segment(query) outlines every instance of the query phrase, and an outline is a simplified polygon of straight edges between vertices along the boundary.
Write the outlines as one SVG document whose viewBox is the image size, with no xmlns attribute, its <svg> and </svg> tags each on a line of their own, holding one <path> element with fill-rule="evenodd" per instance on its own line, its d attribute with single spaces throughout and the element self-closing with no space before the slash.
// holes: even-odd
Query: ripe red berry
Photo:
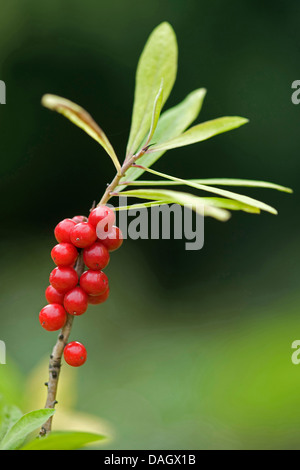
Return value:
<svg viewBox="0 0 300 470">
<path fill-rule="evenodd" d="M 83 273 L 80 279 L 80 285 L 85 292 L 90 295 L 101 295 L 107 290 L 108 286 L 108 279 L 106 275 L 102 271 L 88 270 Z"/>
<path fill-rule="evenodd" d="M 46 306 L 40 311 L 39 318 L 41 325 L 45 330 L 50 331 L 56 331 L 62 328 L 65 324 L 67 319 L 67 315 L 65 310 L 62 305 L 54 303 Z"/>
<path fill-rule="evenodd" d="M 96 242 L 88 248 L 83 249 L 83 259 L 86 266 L 90 269 L 95 270 L 99 270 L 103 269 L 108 265 L 110 258 L 107 248 L 100 242 Z"/>
<path fill-rule="evenodd" d="M 86 312 L 88 305 L 88 297 L 84 290 L 80 287 L 78 286 L 71 290 L 65 295 L 64 300 L 64 306 L 67 312 L 72 315 L 76 316 L 81 315 Z"/>
<path fill-rule="evenodd" d="M 48 303 L 50 304 L 54 304 L 54 303 L 63 305 L 64 295 L 63 293 L 58 292 L 55 288 L 50 285 L 51 286 L 48 286 L 45 292 L 45 296 Z"/>
<path fill-rule="evenodd" d="M 56 240 L 60 243 L 70 243 L 70 230 L 75 226 L 75 222 L 71 219 L 65 219 L 62 221 L 56 226 L 54 231 Z"/>
<path fill-rule="evenodd" d="M 64 349 L 64 358 L 67 363 L 71 366 L 76 367 L 78 367 L 82 365 L 86 362 L 87 357 L 87 353 L 86 349 L 82 343 L 74 341 L 75 342 L 73 342 L 68 343 Z"/>
<path fill-rule="evenodd" d="M 80 216 L 81 215 L 77 216 L 74 216 L 72 219 L 76 224 L 84 222 L 87 222 L 88 220 L 89 219 L 85 216 Z"/>
<path fill-rule="evenodd" d="M 83 223 L 76 224 L 72 229 L 70 232 L 70 238 L 72 243 L 79 248 L 83 248 L 87 247 L 91 245 L 96 241 L 97 237 L 96 231 L 94 227 L 90 224 L 86 222 L 81 222 Z"/>
<path fill-rule="evenodd" d="M 61 293 L 65 293 L 74 288 L 78 283 L 78 276 L 75 270 L 71 267 L 67 267 L 61 266 L 62 267 L 57 267 L 51 272 L 50 277 L 50 284 Z"/>
<path fill-rule="evenodd" d="M 60 243 L 53 248 L 51 252 L 51 256 L 54 262 L 57 266 L 73 266 L 78 256 L 78 252 L 74 245 L 70 243 Z"/>
<path fill-rule="evenodd" d="M 118 227 L 114 226 L 113 226 L 111 230 L 101 241 L 106 248 L 111 252 L 116 250 L 122 245 L 123 241 L 123 237 L 122 232 Z"/>
<path fill-rule="evenodd" d="M 90 214 L 88 219 L 90 224 L 91 224 L 96 228 L 97 236 L 101 239 L 104 235 L 110 231 L 112 227 L 115 222 L 115 215 L 114 211 L 110 208 L 104 205 L 94 208 Z"/>
<path fill-rule="evenodd" d="M 88 298 L 88 303 L 93 305 L 97 305 L 102 303 L 106 301 L 108 299 L 109 295 L 109 287 L 103 294 L 96 296 L 89 295 Z"/>
</svg>

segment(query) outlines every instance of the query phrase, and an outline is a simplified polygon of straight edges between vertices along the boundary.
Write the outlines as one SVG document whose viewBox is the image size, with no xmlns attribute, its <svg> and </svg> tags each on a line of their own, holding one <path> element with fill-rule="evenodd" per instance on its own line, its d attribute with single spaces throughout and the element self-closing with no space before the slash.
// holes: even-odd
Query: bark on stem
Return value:
<svg viewBox="0 0 300 470">
<path fill-rule="evenodd" d="M 62 329 L 59 335 L 56 343 L 51 354 L 49 364 L 49 379 L 47 385 L 48 390 L 46 403 L 44 408 L 55 408 L 58 385 L 59 378 L 61 366 L 61 361 L 63 353 L 64 348 L 68 342 L 74 318 L 74 316 L 67 314 L 67 320 L 65 325 Z M 82 253 L 80 253 L 77 260 L 75 268 L 79 278 L 81 276 L 84 270 L 84 264 L 82 258 Z M 47 420 L 47 421 L 42 427 L 40 431 L 40 436 L 43 436 L 47 434 L 51 431 L 52 423 L 52 417 Z"/>
<path fill-rule="evenodd" d="M 56 398 L 62 358 L 64 348 L 68 342 L 71 331 L 74 318 L 73 316 L 68 314 L 66 323 L 59 335 L 50 357 L 49 368 L 49 380 L 47 384 L 48 390 L 45 408 L 54 408 L 57 403 Z M 136 160 L 146 153 L 149 147 L 145 147 L 136 154 L 125 160 L 121 170 L 121 175 L 117 174 L 111 183 L 107 188 L 99 204 L 98 205 L 106 204 L 111 197 L 111 194 L 118 185 L 122 177 L 125 176 L 126 172 L 131 166 L 135 164 Z M 41 427 L 40 436 L 44 436 L 51 432 L 53 416 Z M 84 270 L 84 265 L 82 257 L 82 253 L 80 253 L 75 268 L 79 278 L 82 274 Z"/>
</svg>

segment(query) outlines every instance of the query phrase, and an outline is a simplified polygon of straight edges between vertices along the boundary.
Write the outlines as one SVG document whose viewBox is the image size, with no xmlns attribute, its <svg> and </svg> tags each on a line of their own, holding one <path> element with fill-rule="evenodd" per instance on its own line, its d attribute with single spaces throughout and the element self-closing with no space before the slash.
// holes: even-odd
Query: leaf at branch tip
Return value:
<svg viewBox="0 0 300 470">
<path fill-rule="evenodd" d="M 176 191 L 149 189 L 139 190 L 134 190 L 124 191 L 118 194 L 120 196 L 126 196 L 154 200 L 168 204 L 175 203 L 184 206 L 192 206 L 194 211 L 201 215 L 210 216 L 221 221 L 227 221 L 231 216 L 230 212 L 215 206 L 217 204 L 212 204 L 204 198 L 198 197 L 191 194 Z"/>
<path fill-rule="evenodd" d="M 177 43 L 175 34 L 169 23 L 163 22 L 152 32 L 141 55 L 137 68 L 135 93 L 131 129 L 126 153 L 129 157 L 136 152 L 145 138 L 151 124 L 152 110 L 154 101 L 162 79 L 164 82 L 164 95 L 162 105 L 163 106 L 169 96 L 175 82 L 177 70 Z"/>
<path fill-rule="evenodd" d="M 213 193 L 242 203 L 256 208 L 276 215 L 277 211 L 273 207 L 266 204 L 253 198 L 229 191 L 211 186 L 207 186 L 202 184 L 196 183 L 159 172 L 152 169 L 145 169 L 145 171 L 170 180 L 175 181 L 180 184 L 186 185 L 200 190 Z"/>
<path fill-rule="evenodd" d="M 53 432 L 49 435 L 45 437 L 35 439 L 31 441 L 20 449 L 23 450 L 75 450 L 80 449 L 84 447 L 93 443 L 98 442 L 106 438 L 104 436 L 99 434 L 83 432 L 74 431 L 66 432 L 60 431 L 62 432 Z"/>
<path fill-rule="evenodd" d="M 163 113 L 160 117 L 152 141 L 158 144 L 179 135 L 192 124 L 199 114 L 207 91 L 202 87 L 190 93 L 181 103 Z M 166 151 L 160 151 L 162 152 L 148 153 L 144 154 L 138 161 L 142 166 L 149 167 L 155 163 Z M 121 182 L 128 181 L 135 181 L 144 171 L 143 169 L 131 167 L 127 172 L 125 177 L 121 178 Z M 120 191 L 126 187 L 121 185 L 118 189 Z"/>
<path fill-rule="evenodd" d="M 280 191 L 288 193 L 293 193 L 293 189 L 284 186 L 269 182 L 252 180 L 235 179 L 225 178 L 212 178 L 208 179 L 193 179 L 185 180 L 191 183 L 195 183 L 207 185 L 234 186 L 245 187 L 274 189 Z M 176 181 L 166 180 L 141 180 L 137 181 L 128 181 L 123 185 L 154 186 L 175 186 L 181 184 Z"/>
<path fill-rule="evenodd" d="M 146 146 L 150 143 L 157 126 L 161 111 L 162 107 L 163 97 L 163 79 L 162 79 L 160 88 L 156 97 L 153 108 L 152 119 L 149 134 L 146 141 L 145 146 Z"/>
<path fill-rule="evenodd" d="M 166 203 L 162 201 L 152 201 L 152 202 L 137 204 L 130 205 L 126 206 L 115 207 L 114 210 L 116 211 L 131 210 L 147 208 L 154 206 L 164 205 L 168 203 Z"/>
<path fill-rule="evenodd" d="M 55 413 L 55 409 L 41 409 L 30 412 L 24 415 L 12 426 L 4 437 L 0 444 L 0 450 L 14 450 L 20 447 L 23 443 L 27 436 L 41 426 L 46 421 Z"/>
<path fill-rule="evenodd" d="M 179 136 L 157 145 L 154 145 L 149 152 L 150 153 L 160 151 L 164 151 L 189 145 L 206 140 L 214 136 L 237 128 L 247 123 L 248 119 L 235 116 L 230 117 L 223 117 L 219 118 L 196 125 L 189 129 L 185 132 Z"/>
<path fill-rule="evenodd" d="M 120 173 L 121 167 L 119 161 L 111 144 L 104 132 L 93 119 L 88 112 L 78 105 L 67 99 L 55 95 L 47 94 L 42 97 L 42 105 L 49 109 L 57 112 L 63 115 L 73 123 L 83 130 L 103 147 L 112 160 L 119 174 Z"/>
<path fill-rule="evenodd" d="M 222 198 L 210 197 L 204 197 L 203 199 L 208 203 L 215 206 L 216 207 L 218 207 L 230 210 L 241 210 L 248 213 L 259 214 L 260 214 L 261 210 L 257 208 L 241 202 L 230 199 Z"/>
</svg>

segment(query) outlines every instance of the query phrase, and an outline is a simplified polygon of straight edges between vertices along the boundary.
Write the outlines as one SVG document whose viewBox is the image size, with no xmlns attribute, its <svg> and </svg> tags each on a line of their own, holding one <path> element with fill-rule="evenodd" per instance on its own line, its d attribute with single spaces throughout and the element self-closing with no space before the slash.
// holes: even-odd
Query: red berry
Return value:
<svg viewBox="0 0 300 470">
<path fill-rule="evenodd" d="M 84 290 L 80 287 L 78 286 L 71 290 L 65 295 L 64 300 L 64 306 L 66 310 L 69 314 L 74 315 L 76 316 L 81 315 L 86 312 L 88 305 L 88 297 Z"/>
<path fill-rule="evenodd" d="M 65 310 L 62 305 L 54 303 L 46 306 L 40 311 L 39 318 L 42 327 L 48 331 L 56 331 L 62 328 L 65 324 L 67 319 L 67 315 Z"/>
<path fill-rule="evenodd" d="M 56 226 L 54 231 L 56 240 L 60 243 L 70 243 L 70 230 L 75 226 L 75 222 L 73 220 L 69 219 L 65 219 L 62 221 Z"/>
<path fill-rule="evenodd" d="M 113 226 L 111 230 L 101 241 L 106 248 L 111 252 L 116 250 L 122 245 L 123 241 L 123 236 L 121 231 L 118 227 L 114 226 Z"/>
<path fill-rule="evenodd" d="M 88 248 L 83 249 L 83 259 L 86 266 L 90 269 L 95 270 L 99 270 L 103 269 L 108 265 L 110 258 L 107 248 L 100 242 L 96 242 Z"/>
<path fill-rule="evenodd" d="M 50 277 L 50 284 L 61 293 L 65 293 L 74 288 L 78 283 L 78 276 L 75 270 L 71 267 L 65 267 L 57 267 L 51 272 Z"/>
<path fill-rule="evenodd" d="M 93 225 L 96 229 L 97 235 L 100 239 L 111 230 L 112 227 L 115 222 L 115 215 L 114 211 L 110 208 L 104 205 L 97 207 L 90 213 L 89 218 L 89 223 Z"/>
<path fill-rule="evenodd" d="M 74 245 L 70 243 L 60 243 L 53 248 L 51 252 L 51 256 L 54 262 L 57 266 L 73 266 L 78 256 L 78 252 Z"/>
<path fill-rule="evenodd" d="M 71 219 L 76 223 L 76 224 L 84 222 L 87 222 L 88 220 L 89 219 L 85 216 L 79 216 L 81 215 L 77 216 L 76 216 Z"/>
<path fill-rule="evenodd" d="M 80 285 L 87 294 L 92 295 L 101 295 L 107 290 L 108 286 L 108 279 L 106 275 L 102 271 L 88 270 L 83 273 L 80 279 Z"/>
<path fill-rule="evenodd" d="M 102 303 L 106 301 L 108 299 L 109 295 L 109 287 L 103 294 L 96 296 L 89 295 L 88 298 L 88 303 L 93 305 L 97 305 Z"/>
<path fill-rule="evenodd" d="M 79 342 L 74 341 L 67 344 L 64 350 L 64 358 L 67 363 L 71 366 L 76 367 L 78 367 L 82 365 L 86 362 L 87 356 L 87 352 L 85 347 Z"/>
<path fill-rule="evenodd" d="M 86 222 L 76 224 L 72 230 L 71 229 L 70 236 L 71 242 L 76 246 L 80 248 L 84 248 L 89 246 L 91 245 L 96 241 L 97 237 L 96 231 L 94 227 L 90 224 Z"/>
<path fill-rule="evenodd" d="M 45 296 L 48 303 L 52 304 L 54 303 L 63 305 L 64 295 L 63 293 L 58 292 L 55 288 L 50 285 L 51 286 L 48 286 L 45 292 Z"/>
</svg>

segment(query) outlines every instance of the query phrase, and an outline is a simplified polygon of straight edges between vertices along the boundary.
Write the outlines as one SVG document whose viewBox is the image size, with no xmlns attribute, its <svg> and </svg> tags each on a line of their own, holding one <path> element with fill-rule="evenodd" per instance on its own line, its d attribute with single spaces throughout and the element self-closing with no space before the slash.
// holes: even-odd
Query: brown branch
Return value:
<svg viewBox="0 0 300 470">
<path fill-rule="evenodd" d="M 48 390 L 45 408 L 54 408 L 57 403 L 56 399 L 63 351 L 68 341 L 71 331 L 74 318 L 72 315 L 67 314 L 67 321 L 59 335 L 50 357 L 49 366 L 49 380 L 47 384 Z M 125 176 L 126 172 L 131 166 L 135 164 L 136 160 L 147 152 L 148 148 L 144 148 L 127 160 L 124 161 L 120 174 L 117 174 L 111 183 L 107 188 L 99 204 L 98 205 L 106 204 L 111 197 L 114 190 L 118 185 L 122 177 Z M 40 436 L 44 436 L 51 432 L 53 416 L 41 427 Z M 75 268 L 79 278 L 82 274 L 84 270 L 84 265 L 82 257 L 82 253 L 80 253 Z"/>
<path fill-rule="evenodd" d="M 46 383 L 48 389 L 47 398 L 45 408 L 54 408 L 57 403 L 56 399 L 60 372 L 61 366 L 61 361 L 63 353 L 64 348 L 68 342 L 74 318 L 75 317 L 67 313 L 67 320 L 65 325 L 62 329 L 59 335 L 56 343 L 51 354 L 49 364 L 49 380 L 47 384 Z M 82 274 L 84 270 L 84 265 L 82 257 L 82 253 L 80 253 L 76 264 L 75 269 L 77 273 L 79 278 Z M 52 417 L 47 420 L 47 421 L 42 427 L 40 431 L 40 436 L 43 436 L 47 434 L 51 431 L 52 423 Z"/>
</svg>

